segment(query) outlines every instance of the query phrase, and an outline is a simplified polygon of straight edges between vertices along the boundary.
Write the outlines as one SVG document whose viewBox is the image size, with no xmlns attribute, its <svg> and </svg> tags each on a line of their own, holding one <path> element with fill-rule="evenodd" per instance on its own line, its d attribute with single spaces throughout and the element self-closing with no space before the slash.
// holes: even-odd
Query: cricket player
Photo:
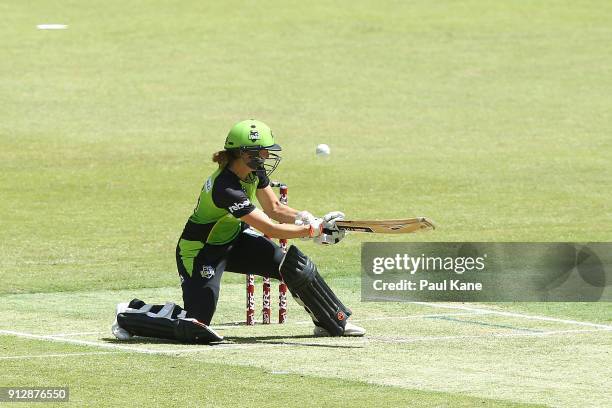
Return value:
<svg viewBox="0 0 612 408">
<path fill-rule="evenodd" d="M 193 336 L 194 329 L 204 341 L 220 337 L 209 328 L 218 301 L 223 271 L 245 274 L 253 274 L 285 281 L 289 290 L 298 303 L 304 307 L 314 322 L 314 336 L 363 336 L 366 330 L 346 321 L 352 313 L 337 297 L 322 278 L 313 262 L 293 244 L 285 254 L 271 239 L 310 239 L 319 244 L 335 244 L 344 238 L 344 232 L 336 227 L 335 222 L 343 219 L 344 213 L 334 210 L 319 219 L 307 211 L 300 211 L 280 203 L 270 185 L 269 177 L 279 164 L 281 147 L 276 143 L 272 132 L 266 124 L 256 120 L 246 120 L 233 125 L 226 139 L 224 149 L 214 154 L 212 160 L 218 164 L 218 169 L 206 179 L 193 212 L 187 221 L 176 248 L 176 259 L 183 295 L 184 309 L 173 304 L 149 305 L 137 300 L 118 306 L 117 320 L 113 326 L 113 332 L 117 338 L 128 338 L 134 334 L 188 340 Z M 156 318 L 166 325 L 158 334 Z M 261 204 L 261 210 L 252 203 L 256 200 Z"/>
</svg>

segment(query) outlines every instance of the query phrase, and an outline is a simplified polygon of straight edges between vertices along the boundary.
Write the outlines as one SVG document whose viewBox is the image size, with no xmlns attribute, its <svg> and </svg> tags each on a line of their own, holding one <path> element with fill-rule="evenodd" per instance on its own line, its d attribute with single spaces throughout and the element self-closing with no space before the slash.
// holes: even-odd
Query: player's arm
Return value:
<svg viewBox="0 0 612 408">
<path fill-rule="evenodd" d="M 263 209 L 263 211 L 267 216 L 280 223 L 292 224 L 296 221 L 297 210 L 281 203 L 272 189 L 269 185 L 264 188 L 257 189 L 256 194 L 257 199 Z"/>
<path fill-rule="evenodd" d="M 220 208 L 226 209 L 230 214 L 251 226 L 269 237 L 274 238 L 283 239 L 309 237 L 315 237 L 321 235 L 323 231 L 323 225 L 321 221 L 312 225 L 294 225 L 293 222 L 286 224 L 276 224 L 262 211 L 257 208 L 249 199 L 239 185 L 231 185 L 215 184 L 213 187 L 212 196 L 214 204 Z"/>
<path fill-rule="evenodd" d="M 313 218 L 309 224 L 302 224 L 298 225 L 290 224 L 276 224 L 261 210 L 254 208 L 247 214 L 240 217 L 241 220 L 268 236 L 268 237 L 280 239 L 303 238 L 307 237 L 314 238 L 314 242 L 320 244 L 335 244 L 342 240 L 346 232 L 339 230 L 335 225 L 337 213 L 330 213 L 332 218 L 326 216 L 326 218 Z"/>
<path fill-rule="evenodd" d="M 283 239 L 287 239 L 319 236 L 322 232 L 321 222 L 314 225 L 295 225 L 292 223 L 278 224 L 273 222 L 262 210 L 255 208 L 251 212 L 239 218 L 240 219 L 267 236 L 271 238 Z"/>
<path fill-rule="evenodd" d="M 301 237 L 315 237 L 315 242 L 321 244 L 333 244 L 338 242 L 343 239 L 345 232 L 341 231 L 335 226 L 335 222 L 344 218 L 344 214 L 339 211 L 334 211 L 327 214 L 321 219 L 315 217 L 307 211 L 299 211 L 281 203 L 272 189 L 269 185 L 269 180 L 265 179 L 256 191 L 257 198 L 264 211 L 259 214 L 265 216 L 269 223 L 271 218 L 281 223 L 309 226 L 309 235 L 286 236 L 286 238 Z M 285 235 L 279 236 L 277 231 L 270 233 L 264 231 L 250 221 L 243 218 L 241 219 L 270 237 L 281 238 L 285 238 Z M 259 224 L 264 228 L 273 229 L 279 225 L 272 223 L 271 225 Z M 262 222 L 265 221 L 260 219 L 256 221 Z M 282 231 L 283 235 L 288 231 Z"/>
<path fill-rule="evenodd" d="M 293 223 L 275 224 L 265 213 L 254 206 L 244 192 L 240 186 L 222 185 L 213 185 L 212 197 L 214 204 L 220 208 L 224 208 L 233 216 L 237 218 L 263 233 L 271 238 L 285 239 L 306 237 L 317 238 L 315 242 L 323 244 L 326 243 L 335 243 L 342 239 L 343 235 L 335 226 L 335 219 L 326 218 L 320 219 L 312 218 L 311 222 L 298 225 Z M 263 186 L 259 189 L 264 190 L 267 186 Z M 296 212 L 297 215 L 301 214 Z"/>
</svg>

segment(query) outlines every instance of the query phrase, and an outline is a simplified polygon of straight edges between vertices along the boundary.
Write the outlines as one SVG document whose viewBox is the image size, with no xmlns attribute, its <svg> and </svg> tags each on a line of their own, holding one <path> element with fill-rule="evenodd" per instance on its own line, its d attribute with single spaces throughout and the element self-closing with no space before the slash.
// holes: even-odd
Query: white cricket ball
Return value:
<svg viewBox="0 0 612 408">
<path fill-rule="evenodd" d="M 326 157 L 330 155 L 330 147 L 326 144 L 318 144 L 316 148 L 316 155 L 320 157 Z"/>
</svg>

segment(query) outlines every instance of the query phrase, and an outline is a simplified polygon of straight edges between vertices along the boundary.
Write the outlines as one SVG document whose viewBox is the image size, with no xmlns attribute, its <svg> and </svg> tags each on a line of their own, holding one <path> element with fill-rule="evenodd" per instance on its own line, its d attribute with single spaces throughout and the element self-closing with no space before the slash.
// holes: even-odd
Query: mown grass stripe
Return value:
<svg viewBox="0 0 612 408">
<path fill-rule="evenodd" d="M 498 324 L 490 323 L 479 321 L 459 319 L 451 317 L 443 316 L 434 316 L 430 317 L 425 317 L 429 319 L 434 319 L 450 321 L 454 322 L 472 324 L 490 327 L 502 328 L 521 331 L 536 332 L 545 332 L 542 330 L 532 329 L 519 327 L 510 325 Z"/>
</svg>

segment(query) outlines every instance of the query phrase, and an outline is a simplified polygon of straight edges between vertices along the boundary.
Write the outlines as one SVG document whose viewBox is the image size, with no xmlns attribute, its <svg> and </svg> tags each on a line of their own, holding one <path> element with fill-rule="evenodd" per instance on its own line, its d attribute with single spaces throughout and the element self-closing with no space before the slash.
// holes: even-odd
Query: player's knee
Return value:
<svg viewBox="0 0 612 408">
<path fill-rule="evenodd" d="M 183 286 L 183 299 L 187 316 L 187 317 L 196 319 L 208 325 L 211 321 L 216 309 L 219 291 L 217 287 L 204 286 L 194 287 L 188 284 Z"/>
</svg>

